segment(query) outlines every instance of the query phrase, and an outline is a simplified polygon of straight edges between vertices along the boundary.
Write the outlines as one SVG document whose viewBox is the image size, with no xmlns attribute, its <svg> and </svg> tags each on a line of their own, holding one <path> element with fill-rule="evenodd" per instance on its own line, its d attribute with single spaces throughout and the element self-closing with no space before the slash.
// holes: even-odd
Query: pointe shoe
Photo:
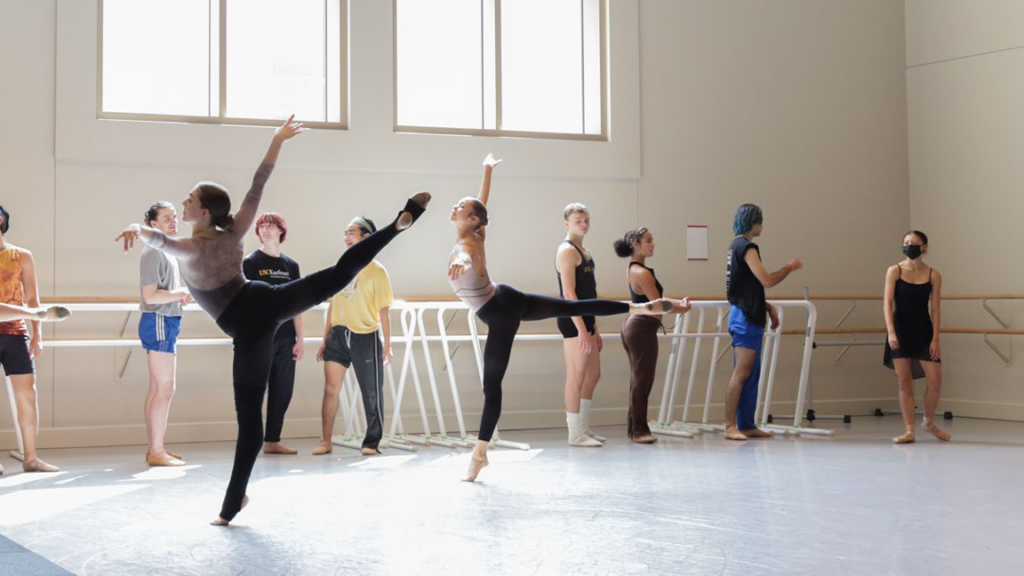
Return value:
<svg viewBox="0 0 1024 576">
<path fill-rule="evenodd" d="M 297 455 L 297 450 L 292 449 L 277 442 L 272 442 L 268 443 L 265 443 L 263 450 L 263 454 L 272 454 L 293 455 Z"/>
<path fill-rule="evenodd" d="M 23 461 L 23 472 L 40 472 L 44 473 L 59 472 L 59 467 L 51 465 L 37 458 L 36 459 Z"/>
<path fill-rule="evenodd" d="M 932 422 L 928 422 L 923 425 L 924 429 L 938 439 L 942 441 L 951 441 L 951 435 L 947 432 L 940 429 Z"/>
<path fill-rule="evenodd" d="M 913 431 L 906 431 L 904 434 L 893 438 L 892 442 L 896 444 L 907 444 L 915 442 L 915 436 Z"/>
<path fill-rule="evenodd" d="M 167 453 L 163 455 L 153 455 L 151 454 L 147 455 L 147 463 L 151 466 L 165 466 L 172 467 L 183 466 L 185 462 Z"/>
<path fill-rule="evenodd" d="M 333 452 L 333 445 L 329 442 L 322 442 L 320 445 L 313 449 L 312 454 L 317 456 L 322 455 L 329 454 Z"/>
<path fill-rule="evenodd" d="M 396 227 L 399 231 L 407 229 L 424 213 L 427 206 L 431 199 L 430 193 L 424 191 L 416 194 L 408 199 L 404 209 L 399 215 Z"/>
<path fill-rule="evenodd" d="M 747 436 L 736 428 L 727 428 L 724 434 L 724 438 L 728 440 L 737 441 L 745 441 L 748 439 Z"/>
<path fill-rule="evenodd" d="M 468 482 L 474 482 L 477 477 L 483 468 L 489 465 L 489 462 L 486 456 L 479 458 L 473 453 L 468 469 L 467 476 L 463 481 Z"/>
<path fill-rule="evenodd" d="M 361 449 L 361 454 L 365 456 L 373 456 L 378 454 L 378 450 L 369 447 L 365 447 Z"/>
<path fill-rule="evenodd" d="M 758 428 L 754 428 L 747 430 L 739 430 L 743 435 L 748 438 L 772 438 L 774 433 Z"/>
<path fill-rule="evenodd" d="M 220 526 L 224 527 L 230 525 L 230 520 L 226 520 L 222 517 L 218 517 L 217 519 L 211 522 L 211 525 L 216 526 Z M 245 509 L 249 502 L 249 496 L 244 496 L 239 512 Z"/>
<path fill-rule="evenodd" d="M 630 314 L 645 315 L 659 315 L 666 314 L 672 311 L 674 307 L 672 303 L 665 299 L 661 298 L 653 301 L 639 304 L 633 304 L 630 310 Z"/>
<path fill-rule="evenodd" d="M 606 442 L 607 438 L 599 435 L 588 429 L 588 430 L 584 432 L 588 437 L 601 443 Z"/>
<path fill-rule="evenodd" d="M 652 444 L 657 442 L 657 438 L 650 434 L 646 434 L 641 436 L 635 437 L 630 440 L 634 443 L 643 444 Z"/>
<path fill-rule="evenodd" d="M 570 446 L 583 447 L 603 447 L 602 443 L 592 438 L 585 433 L 580 433 L 573 437 L 570 437 L 568 443 Z"/>
<path fill-rule="evenodd" d="M 39 321 L 48 322 L 57 322 L 62 321 L 69 317 L 72 313 L 69 309 L 63 306 L 52 306 L 45 309 L 37 310 L 36 315 Z"/>
</svg>

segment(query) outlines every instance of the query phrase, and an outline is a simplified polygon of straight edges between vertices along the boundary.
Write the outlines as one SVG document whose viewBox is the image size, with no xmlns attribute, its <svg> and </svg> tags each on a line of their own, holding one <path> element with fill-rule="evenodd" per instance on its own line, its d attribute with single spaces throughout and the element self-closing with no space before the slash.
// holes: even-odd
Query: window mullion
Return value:
<svg viewBox="0 0 1024 576">
<path fill-rule="evenodd" d="M 494 8 L 495 28 L 494 32 L 495 44 L 495 81 L 496 121 L 495 125 L 496 131 L 500 133 L 502 129 L 502 63 L 501 40 L 502 31 L 501 28 L 501 0 L 494 0 L 495 3 Z"/>
<path fill-rule="evenodd" d="M 219 0 L 220 4 L 220 23 L 219 56 L 220 65 L 219 74 L 219 109 L 218 118 L 227 118 L 227 68 L 226 64 L 227 58 L 227 0 Z"/>
</svg>

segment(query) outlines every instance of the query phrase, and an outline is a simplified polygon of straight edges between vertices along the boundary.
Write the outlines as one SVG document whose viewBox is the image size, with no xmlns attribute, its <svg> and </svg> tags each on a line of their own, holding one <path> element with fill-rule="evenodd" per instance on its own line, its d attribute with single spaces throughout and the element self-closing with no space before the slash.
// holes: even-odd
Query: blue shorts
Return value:
<svg viewBox="0 0 1024 576">
<path fill-rule="evenodd" d="M 139 335 L 143 348 L 148 352 L 157 352 L 174 354 L 176 350 L 176 341 L 180 332 L 181 316 L 167 316 L 152 312 L 143 312 L 139 324 Z"/>
<path fill-rule="evenodd" d="M 742 310 L 736 306 L 732 306 L 729 316 L 729 321 L 728 330 L 733 340 L 733 346 L 751 349 L 756 351 L 760 351 L 762 347 L 765 330 L 765 326 L 758 326 L 750 322 Z"/>
</svg>

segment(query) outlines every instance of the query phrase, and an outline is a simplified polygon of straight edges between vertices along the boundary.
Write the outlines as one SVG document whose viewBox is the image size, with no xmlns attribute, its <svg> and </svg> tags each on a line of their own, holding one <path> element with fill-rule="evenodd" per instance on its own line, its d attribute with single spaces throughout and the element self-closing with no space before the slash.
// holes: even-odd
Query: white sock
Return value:
<svg viewBox="0 0 1024 576">
<path fill-rule="evenodd" d="M 592 400 L 581 398 L 580 402 L 579 425 L 581 431 L 586 432 L 590 430 L 589 423 L 589 413 L 591 406 Z"/>
<path fill-rule="evenodd" d="M 580 424 L 580 414 L 567 412 L 566 417 L 569 438 L 572 439 L 576 437 L 581 431 Z"/>
</svg>

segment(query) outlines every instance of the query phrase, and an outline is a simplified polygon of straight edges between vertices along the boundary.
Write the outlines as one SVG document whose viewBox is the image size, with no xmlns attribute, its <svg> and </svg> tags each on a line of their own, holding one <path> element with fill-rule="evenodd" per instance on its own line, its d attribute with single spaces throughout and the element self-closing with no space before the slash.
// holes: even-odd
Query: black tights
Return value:
<svg viewBox="0 0 1024 576">
<path fill-rule="evenodd" d="M 264 441 L 262 413 L 263 400 L 271 367 L 274 335 L 279 325 L 325 301 L 348 285 L 353 279 L 398 233 L 394 222 L 347 249 L 334 266 L 285 284 L 273 285 L 258 281 L 245 283 L 216 323 L 234 340 L 233 381 L 236 412 L 239 429 L 233 468 L 220 516 L 230 522 L 240 509 L 250 475 Z"/>
<path fill-rule="evenodd" d="M 566 300 L 521 292 L 507 285 L 499 284 L 495 295 L 477 312 L 477 316 L 489 327 L 484 354 L 484 366 L 483 389 L 485 398 L 478 439 L 490 442 L 501 412 L 502 394 L 502 382 L 507 369 L 514 340 L 522 321 L 532 321 L 560 317 L 587 316 L 605 316 L 628 313 L 630 308 L 629 304 L 617 301 L 596 299 L 584 300 Z"/>
</svg>

